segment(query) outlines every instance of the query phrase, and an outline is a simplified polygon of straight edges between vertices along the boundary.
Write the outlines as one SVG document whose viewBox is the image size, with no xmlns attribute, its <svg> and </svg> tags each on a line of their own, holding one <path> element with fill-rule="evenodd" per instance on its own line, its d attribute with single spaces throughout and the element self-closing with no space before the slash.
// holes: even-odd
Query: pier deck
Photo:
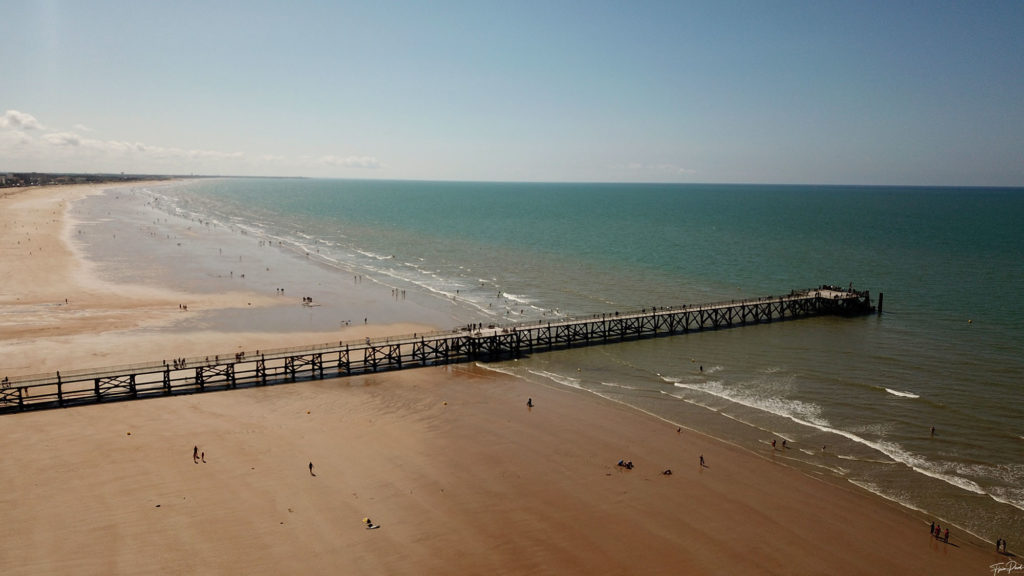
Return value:
<svg viewBox="0 0 1024 576">
<path fill-rule="evenodd" d="M 314 345 L 304 347 L 190 358 L 100 369 L 75 370 L 41 375 L 5 378 L 0 383 L 0 413 L 68 407 L 86 404 L 287 383 L 302 380 L 331 378 L 416 367 L 475 361 L 500 361 L 549 351 L 826 315 L 857 316 L 874 312 L 869 293 L 823 287 L 779 296 L 696 305 L 645 309 L 638 312 L 604 314 L 539 323 L 498 325 L 474 329 L 468 327 L 450 331 Z"/>
</svg>

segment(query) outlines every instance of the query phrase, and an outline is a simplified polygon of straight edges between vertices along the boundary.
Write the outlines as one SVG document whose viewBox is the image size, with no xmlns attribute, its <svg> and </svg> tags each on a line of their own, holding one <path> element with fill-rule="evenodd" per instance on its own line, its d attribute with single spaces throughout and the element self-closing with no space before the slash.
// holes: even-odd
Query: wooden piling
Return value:
<svg viewBox="0 0 1024 576">
<path fill-rule="evenodd" d="M 476 361 L 501 361 L 549 351 L 728 328 L 825 315 L 854 316 L 875 312 L 868 293 L 826 288 L 793 292 L 788 296 L 667 308 L 655 308 L 629 313 L 617 312 L 576 319 L 512 325 L 394 337 L 373 341 L 313 345 L 285 350 L 263 351 L 253 360 L 235 360 L 185 359 L 184 365 L 196 365 L 195 369 L 173 369 L 164 362 L 119 369 L 66 371 L 62 374 L 13 378 L 4 390 L 15 387 L 18 393 L 0 391 L 0 413 L 185 393 L 193 393 L 325 378 L 324 354 L 337 355 L 336 376 L 347 376 L 414 367 Z M 879 293 L 878 314 L 882 308 L 882 297 Z"/>
</svg>

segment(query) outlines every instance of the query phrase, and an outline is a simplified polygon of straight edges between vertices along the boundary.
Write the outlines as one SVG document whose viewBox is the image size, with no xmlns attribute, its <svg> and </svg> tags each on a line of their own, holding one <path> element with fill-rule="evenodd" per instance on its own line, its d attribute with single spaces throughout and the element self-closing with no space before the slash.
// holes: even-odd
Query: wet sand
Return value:
<svg viewBox="0 0 1024 576">
<path fill-rule="evenodd" d="M 13 190 L 0 198 L 0 318 L 0 376 L 42 374 L 61 369 L 114 366 L 177 357 L 229 355 L 240 350 L 271 349 L 450 328 L 447 317 L 402 302 L 400 306 L 387 297 L 388 288 L 367 281 L 356 286 L 322 286 L 334 281 L 330 274 L 277 251 L 256 248 L 258 241 L 223 230 L 206 231 L 186 220 L 170 218 L 159 226 L 148 225 L 155 212 L 130 193 L 140 183 L 121 186 L 67 186 Z M 112 189 L 88 221 L 70 216 L 68 207 L 76 201 L 97 196 L 105 189 Z M 303 307 L 301 297 L 315 294 L 315 307 Z M 100 255 L 99 260 L 86 258 L 88 250 Z M 279 286 L 287 286 L 286 295 L 276 293 Z"/>
<path fill-rule="evenodd" d="M 928 520 L 855 488 L 821 480 L 749 452 L 578 390 L 527 383 L 476 366 L 460 366 L 0 416 L 5 452 L 0 481 L 5 534 L 0 560 L 6 574 L 212 573 L 559 574 L 988 574 L 991 564 L 1007 561 L 990 546 L 953 533 L 947 545 L 928 536 Z M 84 188 L 36 190 L 0 199 L 0 273 L 15 280 L 0 286 L 0 371 L 44 372 L 58 356 L 62 365 L 107 365 L 108 354 L 150 360 L 154 350 L 188 348 L 197 355 L 268 342 L 320 343 L 323 332 L 222 331 L 217 325 L 181 327 L 179 303 L 189 301 L 194 309 L 274 308 L 280 301 L 252 290 L 192 292 L 106 282 L 65 243 L 71 227 L 60 204 L 88 191 Z M 353 326 L 345 329 L 397 333 L 422 325 Z M 206 462 L 193 463 L 192 446 L 205 453 Z M 622 458 L 635 463 L 631 471 L 615 464 Z M 381 528 L 366 530 L 365 516 Z"/>
</svg>

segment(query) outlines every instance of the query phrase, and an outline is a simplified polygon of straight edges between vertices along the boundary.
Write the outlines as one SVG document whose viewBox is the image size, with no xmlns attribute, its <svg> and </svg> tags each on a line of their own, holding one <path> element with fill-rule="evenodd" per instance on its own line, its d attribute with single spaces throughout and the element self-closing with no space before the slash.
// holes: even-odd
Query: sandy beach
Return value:
<svg viewBox="0 0 1024 576">
<path fill-rule="evenodd" d="M 928 536 L 929 519 L 838 481 L 814 477 L 773 460 L 771 453 L 753 453 L 578 390 L 528 383 L 478 366 L 466 365 L 0 416 L 5 453 L 0 480 L 5 536 L 0 556 L 4 574 L 212 573 L 432 574 L 989 574 L 991 565 L 1013 560 L 996 553 L 992 545 L 952 532 L 948 544 Z M 438 328 L 415 322 L 370 323 L 324 331 L 232 331 L 210 324 L 181 325 L 183 302 L 192 310 L 274 309 L 282 300 L 254 289 L 191 291 L 117 282 L 101 276 L 69 240 L 75 224 L 65 213 L 68 203 L 99 191 L 86 186 L 17 191 L 0 201 L 0 375 L 41 373 L 64 366 L 97 366 L 158 359 L 171 348 L 182 356 L 226 352 L 238 347 L 276 347 Z M 632 470 L 617 465 L 620 459 L 632 461 Z M 364 517 L 380 527 L 367 530 Z"/>
<path fill-rule="evenodd" d="M 0 286 L 0 373 L 6 376 L 43 373 L 70 367 L 99 367 L 147 361 L 168 357 L 187 357 L 247 350 L 281 348 L 315 343 L 420 332 L 433 329 L 436 325 L 396 320 L 395 313 L 373 302 L 362 302 L 359 310 L 346 310 L 347 318 L 363 317 L 368 306 L 382 308 L 374 317 L 386 320 L 365 325 L 358 321 L 329 330 L 294 328 L 269 330 L 269 326 L 279 326 L 282 312 L 301 313 L 298 294 L 287 299 L 251 283 L 207 283 L 193 290 L 203 271 L 182 271 L 175 258 L 154 256 L 150 265 L 158 281 L 131 283 L 111 280 L 137 271 L 114 267 L 102 275 L 73 240 L 80 223 L 68 215 L 69 204 L 107 189 L 125 193 L 141 184 L 136 182 L 124 186 L 102 185 L 68 186 L 7 190 L 0 199 L 0 274 L 5 280 Z M 150 235 L 126 225 L 106 231 L 119 240 L 110 250 L 154 249 L 144 243 Z M 232 318 L 215 323 L 203 320 L 205 315 L 219 315 Z M 166 287 L 171 279 L 183 287 Z"/>
</svg>

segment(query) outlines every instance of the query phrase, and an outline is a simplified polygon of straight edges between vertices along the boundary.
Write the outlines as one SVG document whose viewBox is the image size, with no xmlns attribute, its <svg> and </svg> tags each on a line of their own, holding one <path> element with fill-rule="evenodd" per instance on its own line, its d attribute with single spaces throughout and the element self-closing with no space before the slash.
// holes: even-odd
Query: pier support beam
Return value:
<svg viewBox="0 0 1024 576">
<path fill-rule="evenodd" d="M 325 377 L 324 353 L 337 358 L 335 370 L 338 376 L 366 374 L 387 370 L 473 361 L 495 361 L 547 351 L 728 328 L 824 315 L 849 317 L 882 312 L 883 295 L 879 292 L 877 309 L 872 307 L 869 293 L 822 286 L 816 289 L 793 291 L 787 296 L 683 306 L 676 308 L 649 308 L 634 312 L 619 312 L 504 327 L 494 325 L 471 332 L 464 330 L 406 337 L 348 344 L 322 345 L 277 351 L 248 360 L 240 352 L 233 361 L 192 359 L 180 365 L 168 366 L 166 362 L 132 367 L 76 371 L 0 382 L 0 413 L 37 408 L 44 409 L 111 400 L 228 389 L 249 383 L 264 385 Z M 187 370 L 185 364 L 196 368 Z"/>
</svg>

